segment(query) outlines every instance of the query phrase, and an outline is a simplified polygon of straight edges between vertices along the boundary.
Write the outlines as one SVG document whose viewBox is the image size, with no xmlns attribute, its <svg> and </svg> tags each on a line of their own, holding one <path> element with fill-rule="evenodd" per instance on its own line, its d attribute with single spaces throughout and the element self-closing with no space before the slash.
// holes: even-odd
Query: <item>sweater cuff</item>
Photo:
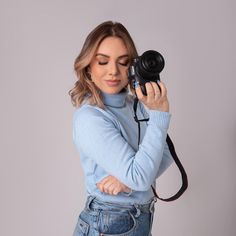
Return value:
<svg viewBox="0 0 236 236">
<path fill-rule="evenodd" d="M 171 115 L 169 112 L 165 112 L 156 110 L 149 110 L 149 119 L 148 124 L 152 125 L 154 124 L 158 126 L 159 127 L 163 128 L 167 130 L 169 127 Z"/>
<path fill-rule="evenodd" d="M 131 188 L 130 192 L 126 193 L 128 192 L 123 192 L 124 195 L 129 196 L 133 193 L 133 190 Z"/>
</svg>

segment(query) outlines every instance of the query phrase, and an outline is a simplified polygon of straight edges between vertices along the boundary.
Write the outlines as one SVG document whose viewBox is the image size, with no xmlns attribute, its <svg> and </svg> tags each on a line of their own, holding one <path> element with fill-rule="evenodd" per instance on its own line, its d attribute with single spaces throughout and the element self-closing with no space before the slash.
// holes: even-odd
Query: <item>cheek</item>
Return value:
<svg viewBox="0 0 236 236">
<path fill-rule="evenodd" d="M 101 78 L 105 76 L 106 74 L 106 69 L 104 68 L 95 68 L 97 67 L 93 68 L 92 72 L 91 70 L 93 76 L 97 78 Z"/>
<path fill-rule="evenodd" d="M 127 78 L 128 80 L 128 69 L 124 69 L 122 70 L 121 71 L 121 75 L 122 73 L 123 78 Z"/>
</svg>

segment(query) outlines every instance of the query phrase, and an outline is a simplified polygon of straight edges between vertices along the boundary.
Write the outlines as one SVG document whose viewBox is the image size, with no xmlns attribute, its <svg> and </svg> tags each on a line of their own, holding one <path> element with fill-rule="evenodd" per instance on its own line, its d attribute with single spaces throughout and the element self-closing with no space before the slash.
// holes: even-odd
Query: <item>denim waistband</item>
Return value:
<svg viewBox="0 0 236 236">
<path fill-rule="evenodd" d="M 91 210 L 99 210 L 103 209 L 110 210 L 129 211 L 137 212 L 135 216 L 138 217 L 142 212 L 145 213 L 149 213 L 149 212 L 153 213 L 154 211 L 154 204 L 155 204 L 157 200 L 156 197 L 154 197 L 148 202 L 144 204 L 136 204 L 136 203 L 128 205 L 129 204 L 116 203 L 103 201 L 99 199 L 95 196 L 91 196 L 91 195 L 87 197 L 86 205 L 86 209 Z"/>
</svg>

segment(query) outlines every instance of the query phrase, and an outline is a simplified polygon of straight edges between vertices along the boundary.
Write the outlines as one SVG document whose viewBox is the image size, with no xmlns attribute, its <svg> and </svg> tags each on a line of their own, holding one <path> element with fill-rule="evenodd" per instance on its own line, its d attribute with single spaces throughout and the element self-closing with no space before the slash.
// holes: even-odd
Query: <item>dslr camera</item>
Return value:
<svg viewBox="0 0 236 236">
<path fill-rule="evenodd" d="M 147 95 L 145 85 L 145 83 L 150 82 L 156 82 L 161 79 L 160 78 L 159 73 L 163 70 L 165 63 L 163 56 L 158 52 L 153 50 L 149 50 L 145 52 L 140 56 L 132 60 L 130 67 L 128 69 L 128 76 L 129 82 L 132 88 L 135 88 L 135 84 L 137 83 L 139 84 L 144 95 Z"/>
</svg>

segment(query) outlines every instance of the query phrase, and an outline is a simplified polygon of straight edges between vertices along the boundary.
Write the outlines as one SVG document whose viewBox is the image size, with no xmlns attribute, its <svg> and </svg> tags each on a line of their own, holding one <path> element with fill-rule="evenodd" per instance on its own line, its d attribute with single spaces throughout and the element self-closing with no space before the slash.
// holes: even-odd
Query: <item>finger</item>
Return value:
<svg viewBox="0 0 236 236">
<path fill-rule="evenodd" d="M 140 101 L 145 101 L 146 100 L 146 96 L 142 93 L 141 87 L 138 85 L 135 89 L 137 97 Z"/>
<path fill-rule="evenodd" d="M 113 195 L 116 195 L 120 192 L 118 188 L 115 188 L 113 191 Z"/>
<path fill-rule="evenodd" d="M 106 193 L 107 191 L 108 190 L 104 187 L 105 186 L 101 184 L 97 184 L 97 186 L 100 191 L 101 192 L 102 192 Z"/>
<path fill-rule="evenodd" d="M 123 192 L 129 193 L 131 190 L 130 188 L 123 184 L 119 185 L 121 184 L 113 186 L 114 187 L 113 191 L 113 195 L 117 195 L 118 193 Z"/>
<path fill-rule="evenodd" d="M 96 184 L 96 185 L 100 192 L 103 192 L 102 185 L 98 184 Z"/>
<path fill-rule="evenodd" d="M 116 187 L 113 183 L 110 187 L 109 185 L 109 190 L 108 191 L 110 195 L 114 195 L 115 189 L 116 191 Z"/>
<path fill-rule="evenodd" d="M 105 179 L 103 179 L 102 183 L 102 187 L 104 192 L 110 194 L 112 194 L 112 192 L 114 188 L 112 185 L 115 185 L 117 180 L 114 176 L 110 176 L 106 177 Z"/>
<path fill-rule="evenodd" d="M 120 182 L 118 180 L 112 179 L 111 180 L 107 182 L 104 186 L 104 191 L 109 194 L 114 195 L 115 193 L 115 195 L 119 193 L 120 192 L 121 192 Z"/>
<path fill-rule="evenodd" d="M 109 176 L 105 177 L 103 180 L 102 178 L 102 182 L 101 180 L 97 185 L 99 189 L 101 192 L 105 192 L 104 188 L 105 184 L 109 181 L 109 177 L 111 176 Z"/>
<path fill-rule="evenodd" d="M 155 82 L 151 82 L 152 85 L 154 90 L 155 95 L 155 99 L 159 98 L 161 94 L 160 88 L 159 88 L 157 83 Z"/>
<path fill-rule="evenodd" d="M 102 185 L 106 184 L 107 182 L 113 178 L 111 175 L 109 175 L 107 176 L 100 181 L 99 184 Z"/>
<path fill-rule="evenodd" d="M 125 187 L 124 192 L 129 193 L 130 193 L 131 189 L 130 188 L 126 186 L 126 189 Z"/>
<path fill-rule="evenodd" d="M 160 86 L 161 90 L 161 95 L 162 97 L 167 96 L 167 90 L 165 85 L 162 81 L 158 81 L 158 85 Z"/>
<path fill-rule="evenodd" d="M 124 190 L 123 190 L 121 185 L 119 184 L 117 185 L 115 185 L 113 189 L 113 195 L 116 195 L 121 192 L 124 192 Z"/>
<path fill-rule="evenodd" d="M 114 181 L 110 181 L 106 182 L 103 186 L 103 187 L 105 191 L 105 192 L 109 192 L 110 187 L 113 185 Z"/>
<path fill-rule="evenodd" d="M 153 88 L 152 84 L 149 82 L 148 81 L 145 85 L 147 94 L 147 102 L 153 101 L 155 97 L 155 90 Z"/>
<path fill-rule="evenodd" d="M 114 190 L 118 189 L 117 188 L 115 184 L 116 183 L 110 183 L 112 184 L 108 186 L 104 186 L 105 192 L 108 194 L 113 195 Z"/>
</svg>

